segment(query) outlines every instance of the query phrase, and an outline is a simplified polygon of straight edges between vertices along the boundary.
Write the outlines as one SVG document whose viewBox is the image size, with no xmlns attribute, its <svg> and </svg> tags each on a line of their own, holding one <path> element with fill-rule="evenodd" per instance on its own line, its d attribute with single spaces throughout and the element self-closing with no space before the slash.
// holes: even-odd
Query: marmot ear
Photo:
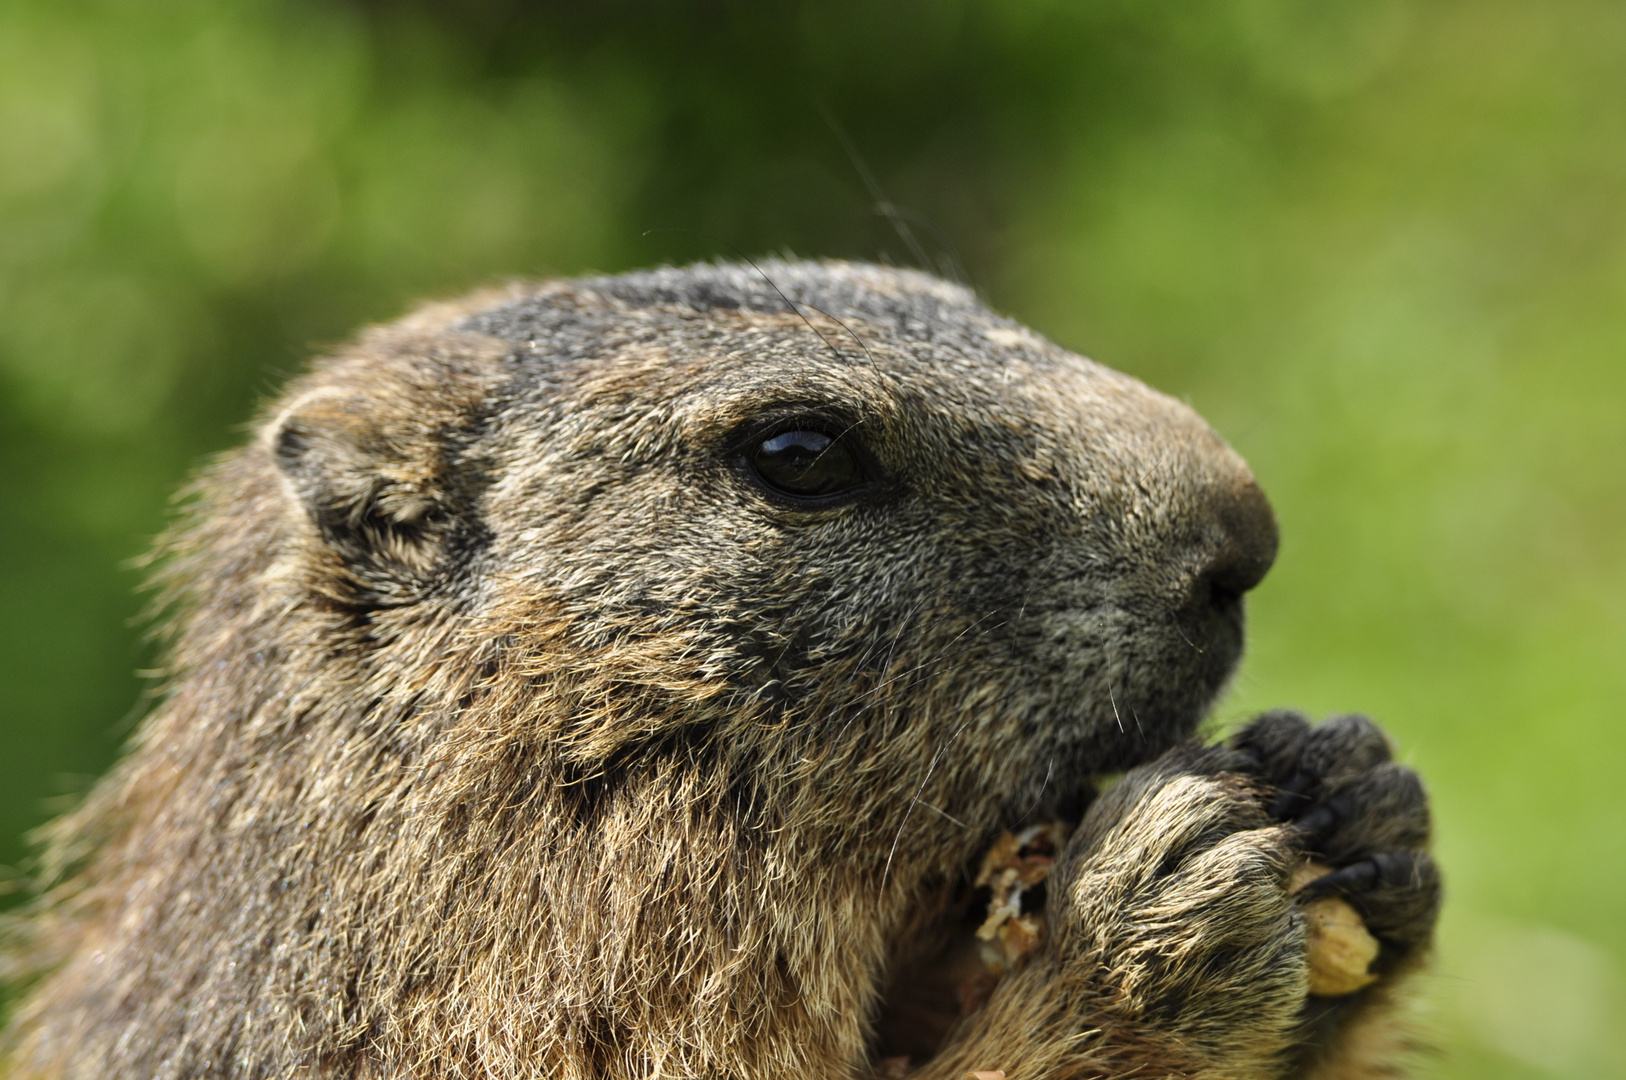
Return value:
<svg viewBox="0 0 1626 1080">
<path fill-rule="evenodd" d="M 350 580 L 332 583 L 343 593 L 365 603 L 401 603 L 416 598 L 447 570 L 453 556 L 477 530 L 474 502 L 480 472 L 468 463 L 468 435 L 491 384 L 490 371 L 469 370 L 483 364 L 445 366 L 443 357 L 373 355 L 365 363 L 341 362 L 328 369 L 317 383 L 275 416 L 265 430 L 267 448 L 333 558 L 321 560 Z"/>
</svg>

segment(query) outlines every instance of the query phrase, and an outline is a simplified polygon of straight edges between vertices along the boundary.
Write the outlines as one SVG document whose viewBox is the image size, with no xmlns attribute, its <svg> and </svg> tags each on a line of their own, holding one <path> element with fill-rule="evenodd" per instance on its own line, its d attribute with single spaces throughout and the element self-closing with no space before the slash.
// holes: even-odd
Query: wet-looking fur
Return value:
<svg viewBox="0 0 1626 1080">
<path fill-rule="evenodd" d="M 964 289 L 912 272 L 840 262 L 686 268 L 511 288 L 424 310 L 317 364 L 265 412 L 254 441 L 209 468 L 161 560 L 172 629 L 167 690 L 122 763 L 49 838 L 46 893 L 9 929 L 11 973 L 29 985 L 2 1050 L 15 1077 L 859 1078 L 887 1053 L 909 1052 L 922 1080 L 986 1069 L 1027 1077 L 1391 1076 L 1390 989 L 1426 948 L 1437 901 L 1422 788 L 1360 717 L 1311 728 L 1289 714 L 1269 714 L 1223 748 L 1187 742 L 1242 650 L 1242 598 L 1275 557 L 1275 522 L 1247 467 L 1190 409 L 992 313 Z M 904 1024 L 939 997 L 932 960 L 959 933 L 975 862 L 1002 828 L 1055 816 L 1082 820 L 1049 885 L 1045 946 L 970 1017 Z M 1289 869 L 1308 851 L 1329 862 L 1383 944 L 1379 986 L 1333 1002 L 1307 998 L 1303 924 L 1286 892 Z M 753 471 L 753 448 L 787 429 L 821 432 L 860 462 L 865 482 L 824 500 L 788 496 Z M 1097 799 L 1090 778 L 1124 768 L 1130 773 Z"/>
</svg>

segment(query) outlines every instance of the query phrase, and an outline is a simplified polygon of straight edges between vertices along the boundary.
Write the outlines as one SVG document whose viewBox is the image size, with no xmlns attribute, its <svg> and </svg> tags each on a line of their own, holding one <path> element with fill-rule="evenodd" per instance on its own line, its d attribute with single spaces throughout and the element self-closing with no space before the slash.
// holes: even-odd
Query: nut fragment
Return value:
<svg viewBox="0 0 1626 1080">
<path fill-rule="evenodd" d="M 1024 895 L 1046 879 L 1069 832 L 1069 827 L 1063 822 L 1050 822 L 1028 827 L 1019 833 L 1004 832 L 985 856 L 975 885 L 989 887 L 991 891 L 987 917 L 975 934 L 982 943 L 982 957 L 991 974 L 998 976 L 1039 946 L 1043 932 L 1042 916 L 1039 911 L 1022 912 Z"/>
<path fill-rule="evenodd" d="M 1000 977 L 1040 946 L 1043 936 L 1042 896 L 1033 891 L 1048 877 L 1071 829 L 1065 822 L 1055 821 L 1032 826 L 1016 833 L 1004 831 L 985 855 L 974 885 L 990 889 L 986 918 L 976 932 L 976 954 L 970 971 L 959 977 L 954 990 L 963 1016 L 970 1015 L 984 1005 Z M 1029 910 L 1023 911 L 1025 899 Z"/>
<path fill-rule="evenodd" d="M 1379 944 L 1366 927 L 1359 914 L 1346 900 L 1336 896 L 1323 896 L 1305 902 L 1302 906 L 1306 924 L 1310 995 L 1334 998 L 1353 993 L 1377 981 L 1378 976 L 1368 971 L 1379 952 Z M 1331 870 L 1327 867 L 1308 861 L 1295 872 L 1290 887 L 1294 893 Z"/>
</svg>

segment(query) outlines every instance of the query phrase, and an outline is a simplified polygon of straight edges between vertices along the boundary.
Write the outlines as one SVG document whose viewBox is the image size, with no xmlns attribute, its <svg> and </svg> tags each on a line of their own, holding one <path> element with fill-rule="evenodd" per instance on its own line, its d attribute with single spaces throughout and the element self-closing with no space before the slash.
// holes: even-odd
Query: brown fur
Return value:
<svg viewBox="0 0 1626 1080">
<path fill-rule="evenodd" d="M 319 364 L 265 412 L 257 439 L 204 473 L 188 518 L 165 543 L 162 581 L 173 616 L 168 690 L 121 765 L 49 839 L 50 890 L 13 930 L 13 964 L 39 974 L 8 1035 L 15 1077 L 860 1077 L 870 1068 L 877 1020 L 915 990 L 887 980 L 953 937 L 969 871 L 998 830 L 1033 816 L 1079 813 L 1094 774 L 1143 764 L 1092 805 L 1052 883 L 1046 947 L 951 1034 L 918 1075 L 1236 1078 L 1286 1074 L 1306 1011 L 1302 928 L 1285 889 L 1297 834 L 1267 814 L 1268 782 L 1233 752 L 1184 745 L 1241 651 L 1240 598 L 1275 554 L 1271 513 L 1242 462 L 1187 408 L 994 316 L 963 290 L 914 273 L 846 264 L 768 263 L 517 287 L 426 310 Z M 863 497 L 821 509 L 776 502 L 743 475 L 734 450 L 765 418 L 814 415 L 863 442 L 881 474 Z M 1363 1053 L 1342 1048 L 1313 1066 L 1347 1078 Z"/>
</svg>

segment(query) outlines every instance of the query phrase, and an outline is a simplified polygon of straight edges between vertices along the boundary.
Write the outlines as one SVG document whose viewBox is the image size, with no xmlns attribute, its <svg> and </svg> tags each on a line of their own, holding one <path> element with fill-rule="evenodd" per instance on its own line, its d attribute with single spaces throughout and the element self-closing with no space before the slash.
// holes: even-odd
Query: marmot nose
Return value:
<svg viewBox="0 0 1626 1080">
<path fill-rule="evenodd" d="M 1261 581 L 1273 563 L 1278 548 L 1278 530 L 1271 506 L 1256 482 L 1248 476 L 1215 486 L 1210 493 L 1210 512 L 1219 540 L 1200 572 L 1197 584 L 1199 594 L 1206 593 L 1217 604 L 1237 599 Z"/>
</svg>

